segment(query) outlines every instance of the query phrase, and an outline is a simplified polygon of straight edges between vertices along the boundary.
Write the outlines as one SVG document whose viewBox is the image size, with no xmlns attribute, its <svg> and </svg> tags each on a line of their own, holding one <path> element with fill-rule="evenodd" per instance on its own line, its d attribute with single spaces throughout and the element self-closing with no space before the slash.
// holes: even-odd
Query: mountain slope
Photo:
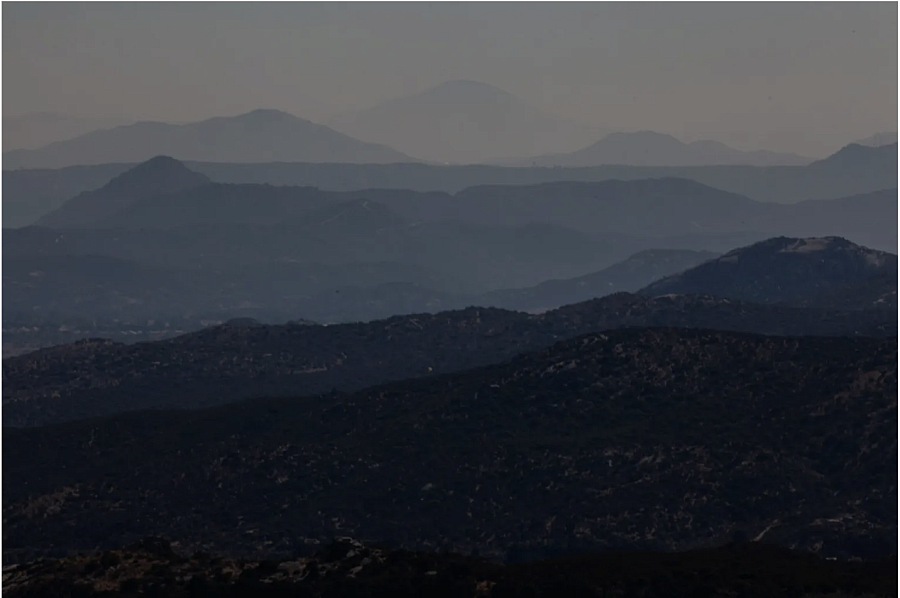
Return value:
<svg viewBox="0 0 900 598">
<path fill-rule="evenodd" d="M 190 170 L 180 162 L 167 156 L 157 156 L 117 176 L 104 186 L 94 191 L 86 191 L 73 198 L 56 210 L 47 214 L 38 221 L 38 226 L 59 227 L 81 226 L 99 221 L 145 198 L 191 190 L 210 184 L 208 177 Z"/>
<path fill-rule="evenodd" d="M 798 239 L 781 237 L 738 249 L 686 271 L 660 280 L 640 290 L 639 294 L 651 296 L 700 293 L 758 303 L 784 303 L 843 309 L 869 309 L 878 307 L 893 310 L 897 309 L 897 279 L 898 263 L 896 255 L 869 249 L 836 237 Z"/>
<path fill-rule="evenodd" d="M 767 541 L 835 556 L 884 557 L 897 551 L 897 339 L 765 337 L 719 331 L 655 328 L 620 330 L 578 337 L 495 366 L 375 387 L 354 394 L 250 401 L 206 411 L 145 413 L 25 430 L 3 430 L 4 559 L 29 550 L 36 556 L 118 545 L 152 535 L 167 536 L 190 551 L 205 549 L 237 555 L 286 553 L 299 544 L 345 534 L 414 549 L 448 544 L 501 557 L 514 550 L 644 548 L 673 550 L 723 544 L 740 528 L 751 537 L 764 533 Z"/>
<path fill-rule="evenodd" d="M 467 225 L 501 227 L 551 226 L 611 235 L 630 235 L 654 238 L 683 234 L 763 233 L 799 236 L 866 235 L 889 242 L 896 237 L 896 226 L 889 222 L 897 210 L 896 190 L 883 190 L 866 196 L 789 205 L 761 202 L 684 179 L 611 180 L 596 182 L 558 182 L 527 186 L 505 185 L 470 187 L 454 195 L 378 189 L 339 193 L 307 188 L 252 185 L 216 185 L 182 191 L 164 198 L 149 185 L 136 190 L 144 205 L 128 207 L 137 201 L 123 201 L 117 196 L 129 193 L 101 193 L 101 197 L 111 197 L 110 208 L 98 217 L 91 212 L 68 220 L 58 215 L 48 215 L 38 224 L 59 227 L 77 226 L 142 228 L 182 226 L 192 224 L 259 222 L 268 215 L 297 213 L 295 206 L 305 206 L 311 200 L 321 205 L 350 200 L 365 200 L 379 202 L 410 222 L 433 223 L 452 220 Z M 80 210 L 73 205 L 64 209 L 76 215 Z M 112 207 L 124 212 L 112 217 Z"/>
<path fill-rule="evenodd" d="M 109 162 L 141 162 L 161 153 L 182 160 L 237 162 L 270 162 L 275 161 L 377 163 L 407 162 L 415 160 L 385 146 L 359 141 L 328 128 L 277 110 L 257 110 L 233 117 L 218 117 L 182 125 L 153 122 L 142 122 L 106 130 L 95 131 L 69 140 L 54 143 L 39 149 L 3 152 L 4 168 L 56 168 L 74 165 L 101 164 Z"/>
<path fill-rule="evenodd" d="M 399 280 L 440 289 L 443 280 L 425 267 L 395 262 L 377 262 L 333 264 L 284 262 L 237 265 L 227 268 L 160 267 L 103 256 L 50 255 L 30 254 L 3 257 L 4 318 L 11 317 L 20 321 L 30 313 L 33 320 L 56 316 L 61 320 L 116 319 L 120 322 L 143 325 L 148 321 L 177 322 L 186 319 L 222 320 L 249 315 L 269 321 L 283 322 L 303 314 L 331 322 L 360 320 L 360 310 L 342 311 L 340 301 L 347 285 L 357 285 L 366 296 L 363 306 L 371 302 L 381 285 Z M 390 303 L 378 316 L 406 313 L 395 303 Z"/>
<path fill-rule="evenodd" d="M 405 189 L 420 192 L 456 193 L 466 188 L 487 185 L 528 185 L 565 181 L 593 182 L 612 179 L 629 180 L 672 177 L 683 178 L 760 201 L 792 204 L 803 200 L 847 197 L 887 189 L 895 189 L 897 184 L 897 144 L 879 147 L 870 157 L 870 167 L 835 162 L 824 168 L 808 166 L 759 167 L 743 166 L 663 167 L 607 166 L 584 168 L 561 168 L 478 166 L 443 166 L 420 164 L 236 163 L 190 162 L 188 166 L 217 182 L 307 186 L 314 186 L 324 191 L 355 192 L 366 189 Z M 108 164 L 52 170 L 9 170 L 9 163 L 4 163 L 3 180 L 3 210 L 5 227 L 17 227 L 30 224 L 82 191 L 98 188 L 111 177 L 131 168 L 132 164 Z"/>
<path fill-rule="evenodd" d="M 530 288 L 501 290 L 485 294 L 478 298 L 477 304 L 508 309 L 528 311 L 549 309 L 619 292 L 633 292 L 647 283 L 641 281 L 656 280 L 667 275 L 691 268 L 719 255 L 711 252 L 684 250 L 657 250 L 642 251 L 604 270 L 579 277 L 563 280 L 550 280 Z"/>
<path fill-rule="evenodd" d="M 54 345 L 50 328 L 71 328 L 67 343 L 86 337 L 108 335 L 91 333 L 98 323 L 114 319 L 123 327 L 143 328 L 147 322 L 223 321 L 237 316 L 252 316 L 268 322 L 284 322 L 302 314 L 309 319 L 328 324 L 377 320 L 403 314 L 434 313 L 474 305 L 526 311 L 543 310 L 620 292 L 635 290 L 660 277 L 686 269 L 718 254 L 676 250 L 654 250 L 640 253 L 600 272 L 576 279 L 551 281 L 531 288 L 512 289 L 481 294 L 453 292 L 454 282 L 446 273 L 410 263 L 372 261 L 328 264 L 286 260 L 271 262 L 192 267 L 187 255 L 179 266 L 147 266 L 145 260 L 136 261 L 97 255 L 10 253 L 4 254 L 4 293 L 5 351 L 18 351 L 17 347 L 37 348 Z M 327 235 L 368 234 L 373 222 L 352 220 L 357 216 L 372 217 L 364 207 L 355 214 L 356 202 L 350 202 L 349 210 L 328 216 L 345 203 L 307 214 L 307 220 L 329 216 L 330 222 L 312 222 L 292 230 L 295 235 L 323 234 Z"/>
<path fill-rule="evenodd" d="M 49 144 L 73 138 L 100 129 L 105 129 L 128 124 L 128 120 L 111 118 L 92 118 L 45 112 L 28 114 L 16 117 L 4 117 L 2 123 L 3 151 L 22 149 L 33 149 L 45 146 Z"/>
<path fill-rule="evenodd" d="M 877 146 L 866 146 L 858 144 L 849 144 L 830 156 L 812 163 L 808 166 L 812 171 L 823 172 L 836 169 L 859 176 L 876 176 L 892 166 L 897 168 L 898 142 Z"/>
<path fill-rule="evenodd" d="M 2 175 L 2 223 L 4 228 L 17 228 L 35 224 L 41 217 L 55 210 L 74 197 L 88 191 L 94 191 L 105 185 L 113 178 L 127 171 L 136 165 L 112 164 L 91 166 L 77 166 L 58 169 L 43 169 L 3 170 Z"/>
<path fill-rule="evenodd" d="M 585 167 L 605 165 L 661 166 L 684 167 L 688 166 L 739 165 L 768 166 L 805 165 L 813 160 L 801 156 L 764 150 L 746 151 L 737 150 L 719 142 L 709 140 L 684 143 L 672 136 L 649 131 L 639 131 L 630 133 L 622 132 L 611 133 L 596 143 L 570 153 L 539 156 L 518 161 L 516 165 L 525 166 L 529 165 L 540 166 Z"/>
<path fill-rule="evenodd" d="M 582 334 L 631 326 L 669 326 L 743 331 L 769 334 L 869 336 L 897 335 L 897 312 L 888 310 L 842 312 L 759 305 L 701 296 L 647 298 L 621 293 L 535 315 L 488 308 L 399 316 L 379 321 L 329 326 L 269 326 L 258 328 L 223 326 L 159 342 L 125 345 L 94 339 L 3 360 L 3 413 L 5 425 L 29 426 L 146 408 L 192 408 L 225 403 L 250 396 L 321 393 L 332 389 L 353 390 L 383 382 L 455 371 L 493 363 Z"/>
<path fill-rule="evenodd" d="M 411 155 L 442 162 L 459 163 L 474 163 L 499 156 L 557 151 L 582 144 L 594 133 L 587 128 L 532 107 L 513 95 L 489 84 L 472 81 L 449 81 L 420 93 L 391 100 L 361 111 L 336 117 L 328 125 L 355 137 L 388 145 Z"/>
</svg>

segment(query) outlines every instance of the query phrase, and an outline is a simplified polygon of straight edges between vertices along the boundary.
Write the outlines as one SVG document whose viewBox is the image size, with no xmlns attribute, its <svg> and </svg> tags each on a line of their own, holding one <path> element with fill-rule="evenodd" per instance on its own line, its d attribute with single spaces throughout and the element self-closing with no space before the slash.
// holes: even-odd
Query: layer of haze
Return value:
<svg viewBox="0 0 900 598">
<path fill-rule="evenodd" d="M 542 109 L 587 125 L 622 130 L 648 129 L 673 134 L 686 141 L 710 137 L 743 149 L 762 148 L 821 156 L 858 137 L 897 129 L 897 3 L 846 3 L 546 4 L 216 3 L 3 3 L 3 109 L 5 117 L 43 111 L 93 117 L 185 121 L 235 114 L 262 107 L 280 109 L 317 122 L 391 98 L 421 91 L 447 80 L 466 79 L 491 83 Z"/>
</svg>

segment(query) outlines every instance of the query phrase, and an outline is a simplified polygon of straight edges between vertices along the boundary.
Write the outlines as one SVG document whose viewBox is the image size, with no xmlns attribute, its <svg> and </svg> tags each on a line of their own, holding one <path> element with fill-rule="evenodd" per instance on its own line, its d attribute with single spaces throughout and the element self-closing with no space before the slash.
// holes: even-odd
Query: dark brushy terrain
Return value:
<svg viewBox="0 0 900 598">
<path fill-rule="evenodd" d="M 494 366 L 397 382 L 346 395 L 251 400 L 208 410 L 131 413 L 114 417 L 27 429 L 3 430 L 3 546 L 5 563 L 62 555 L 68 551 L 120 546 L 152 534 L 169 537 L 187 548 L 233 555 L 280 556 L 342 534 L 408 549 L 442 549 L 522 560 L 567 552 L 622 548 L 679 550 L 721 544 L 737 533 L 830 556 L 870 558 L 895 552 L 897 528 L 897 338 L 772 337 L 720 331 L 656 328 L 615 330 L 578 337 Z"/>
<path fill-rule="evenodd" d="M 11 598 L 41 598 L 154 596 L 172 598 L 229 597 L 361 598 L 426 596 L 436 598 L 589 598 L 711 598 L 715 597 L 768 598 L 774 596 L 789 598 L 885 598 L 897 595 L 897 559 L 891 557 L 869 562 L 834 562 L 768 545 L 741 543 L 680 553 L 628 552 L 573 556 L 535 562 L 506 565 L 451 553 L 431 553 L 388 550 L 343 537 L 306 557 L 260 561 L 222 558 L 199 552 L 187 557 L 163 539 L 149 538 L 126 548 L 4 568 L 4 593 Z"/>
<path fill-rule="evenodd" d="M 541 349 L 561 340 L 592 332 L 636 326 L 660 326 L 725 330 L 787 336 L 897 336 L 897 311 L 878 309 L 843 311 L 795 308 L 782 305 L 762 305 L 706 296 L 677 296 L 650 298 L 621 293 L 536 315 L 491 308 L 475 308 L 431 314 L 397 316 L 385 320 L 330 326 L 311 326 L 304 322 L 269 327 L 242 320 L 164 341 L 128 345 L 95 338 L 3 360 L 3 421 L 5 426 L 32 426 L 149 408 L 193 408 L 216 405 L 254 396 L 300 396 L 333 391 L 351 391 L 386 382 L 457 371 L 504 361 L 520 353 Z"/>
</svg>

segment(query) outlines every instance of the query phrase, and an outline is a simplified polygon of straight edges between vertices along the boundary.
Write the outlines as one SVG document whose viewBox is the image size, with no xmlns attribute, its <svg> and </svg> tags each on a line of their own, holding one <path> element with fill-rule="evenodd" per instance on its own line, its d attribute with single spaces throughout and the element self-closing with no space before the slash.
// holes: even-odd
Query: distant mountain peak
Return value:
<svg viewBox="0 0 900 598">
<path fill-rule="evenodd" d="M 446 81 L 426 90 L 424 93 L 441 93 L 452 92 L 475 93 L 512 95 L 504 90 L 491 84 L 472 80 L 459 79 L 455 80 Z"/>
<path fill-rule="evenodd" d="M 348 135 L 388 145 L 406 153 L 435 161 L 455 163 L 476 163 L 519 151 L 531 155 L 575 147 L 595 137 L 589 128 L 544 111 L 508 92 L 491 84 L 472 80 L 459 79 L 447 81 L 413 94 L 393 98 L 362 110 L 336 116 L 328 123 Z"/>
<path fill-rule="evenodd" d="M 855 142 L 856 144 L 871 147 L 880 147 L 886 145 L 896 144 L 898 141 L 898 133 L 895 131 L 886 131 L 884 132 L 880 132 Z"/>
<path fill-rule="evenodd" d="M 522 102 L 512 94 L 491 84 L 467 80 L 454 80 L 445 82 L 408 97 L 404 100 L 415 103 L 423 101 L 434 102 L 441 105 L 449 104 L 456 106 L 460 109 L 466 111 L 475 106 L 506 106 Z"/>
<path fill-rule="evenodd" d="M 112 179 L 103 189 L 113 192 L 126 192 L 130 195 L 142 197 L 162 193 L 178 191 L 208 184 L 211 180 L 204 175 L 191 170 L 180 161 L 168 156 L 159 155 L 137 165 Z"/>
<path fill-rule="evenodd" d="M 232 117 L 236 120 L 256 122 L 280 121 L 297 120 L 303 120 L 298 117 L 287 112 L 275 109 L 264 108 L 260 108 Z"/>
<path fill-rule="evenodd" d="M 168 156 L 160 155 L 145 161 L 117 176 L 99 189 L 82 193 L 46 215 L 38 221 L 38 225 L 52 227 L 81 226 L 112 214 L 143 199 L 184 191 L 207 185 L 211 182 L 207 176 L 189 169 L 181 162 Z"/>
<path fill-rule="evenodd" d="M 779 250 L 782 252 L 790 252 L 805 253 L 830 249 L 837 249 L 851 247 L 859 247 L 849 241 L 841 237 L 829 236 L 827 237 L 815 237 L 796 239 L 786 239 L 793 242 Z"/>
<path fill-rule="evenodd" d="M 833 154 L 823 159 L 812 163 L 812 166 L 821 165 L 828 165 L 830 168 L 832 164 L 857 165 L 865 167 L 870 167 L 874 160 L 885 160 L 896 164 L 898 143 L 896 142 L 879 146 L 869 145 L 865 145 L 858 143 L 850 143 L 843 147 Z"/>
<path fill-rule="evenodd" d="M 388 147 L 361 141 L 327 127 L 276 109 L 261 108 L 235 116 L 217 116 L 200 121 L 181 124 L 154 122 L 141 122 L 109 129 L 96 130 L 71 139 L 33 150 L 18 150 L 4 153 L 4 166 L 40 168 L 98 164 L 108 162 L 141 162 L 154 155 L 163 154 L 191 161 L 239 163 L 246 162 L 385 163 L 410 162 L 414 159 Z"/>
<path fill-rule="evenodd" d="M 182 169 L 188 170 L 181 161 L 166 155 L 158 155 L 136 166 L 128 171 L 126 172 L 136 172 L 144 170 Z"/>
<path fill-rule="evenodd" d="M 831 300 L 842 303 L 828 306 L 849 309 L 873 307 L 877 298 L 897 288 L 897 255 L 858 245 L 842 237 L 827 236 L 804 238 L 776 237 L 733 250 L 720 257 L 676 275 L 659 280 L 638 293 L 649 296 L 704 293 L 726 298 L 761 303 L 785 303 L 804 305 L 816 301 L 825 302 Z"/>
<path fill-rule="evenodd" d="M 630 132 L 612 132 L 588 146 L 573 152 L 562 154 L 539 156 L 525 160 L 541 166 L 561 166 L 580 167 L 604 165 L 661 166 L 754 165 L 768 166 L 775 165 L 807 165 L 811 160 L 796 155 L 765 151 L 741 151 L 715 140 L 702 140 L 686 143 L 672 135 L 648 130 L 639 130 Z"/>
<path fill-rule="evenodd" d="M 681 141 L 672 135 L 648 130 L 639 130 L 630 132 L 624 131 L 612 132 L 605 136 L 603 140 L 633 139 L 650 140 L 671 140 L 683 144 Z"/>
<path fill-rule="evenodd" d="M 831 253 L 843 251 L 876 256 L 889 254 L 862 246 L 852 242 L 845 238 L 837 236 L 809 237 L 805 238 L 787 237 L 782 236 L 768 239 L 743 247 L 735 249 L 723 255 L 719 260 L 725 262 L 733 262 L 732 258 L 747 255 L 757 256 L 763 254 L 795 253 L 799 254 L 824 252 Z"/>
</svg>

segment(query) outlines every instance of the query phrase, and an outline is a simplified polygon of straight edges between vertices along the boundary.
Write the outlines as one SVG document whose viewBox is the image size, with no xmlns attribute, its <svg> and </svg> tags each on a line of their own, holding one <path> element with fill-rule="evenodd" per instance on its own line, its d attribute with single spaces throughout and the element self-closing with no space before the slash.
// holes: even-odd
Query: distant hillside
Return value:
<svg viewBox="0 0 900 598">
<path fill-rule="evenodd" d="M 53 211 L 77 195 L 87 191 L 94 191 L 101 188 L 111 180 L 135 166 L 134 164 L 121 164 L 114 163 L 92 166 L 77 166 L 58 169 L 40 169 L 2 170 L 2 224 L 4 228 L 17 228 L 35 224 L 40 218 Z"/>
<path fill-rule="evenodd" d="M 672 136 L 649 131 L 639 131 L 631 133 L 621 132 L 611 133 L 599 141 L 574 152 L 539 156 L 506 162 L 510 165 L 560 167 L 587 167 L 603 165 L 660 166 L 682 167 L 691 166 L 736 165 L 770 166 L 805 165 L 813 160 L 797 155 L 762 150 L 752 151 L 737 150 L 719 142 L 709 140 L 684 143 Z"/>
<path fill-rule="evenodd" d="M 310 188 L 284 187 L 246 184 L 242 185 L 213 183 L 204 187 L 145 199 L 91 225 L 100 228 L 166 228 L 199 225 L 231 224 L 297 226 L 321 229 L 340 228 L 344 235 L 363 230 L 370 232 L 382 228 L 405 226 L 406 222 L 384 205 L 364 199 L 345 199 Z"/>
<path fill-rule="evenodd" d="M 856 144 L 849 144 L 827 158 L 813 162 L 809 165 L 809 169 L 821 172 L 834 169 L 839 169 L 871 176 L 877 176 L 891 166 L 897 167 L 898 143 L 893 143 L 880 146 L 868 146 Z"/>
<path fill-rule="evenodd" d="M 59 227 L 81 226 L 95 222 L 102 222 L 104 218 L 116 213 L 143 199 L 202 187 L 210 182 L 206 176 L 191 170 L 178 161 L 166 156 L 157 156 L 117 176 L 98 190 L 84 192 L 73 198 L 54 211 L 41 218 L 38 222 L 38 226 Z"/>
<path fill-rule="evenodd" d="M 579 147 L 598 132 L 560 117 L 551 115 L 529 105 L 515 96 L 489 84 L 472 81 L 449 81 L 420 93 L 387 101 L 367 109 L 333 118 L 329 125 L 352 136 L 396 148 L 408 154 L 440 162 L 459 163 L 475 163 L 498 156 L 542 153 Z"/>
<path fill-rule="evenodd" d="M 5 255 L 3 259 L 4 318 L 37 324 L 43 319 L 59 319 L 61 323 L 86 319 L 107 320 L 116 319 L 123 324 L 143 325 L 148 321 L 179 323 L 184 320 L 221 320 L 239 316 L 259 317 L 267 321 L 283 322 L 302 314 L 329 322 L 369 319 L 360 308 L 371 302 L 378 286 L 399 281 L 441 289 L 448 283 L 446 277 L 420 265 L 401 262 L 329 263 L 289 262 L 238 264 L 228 268 L 157 266 L 105 256 L 51 255 L 32 254 L 28 255 Z M 356 308 L 342 309 L 341 290 L 353 284 L 368 295 Z M 394 301 L 373 316 L 384 317 L 398 313 L 413 313 L 421 310 L 395 311 L 401 307 Z"/>
<path fill-rule="evenodd" d="M 701 293 L 759 303 L 785 303 L 843 309 L 883 308 L 897 311 L 897 255 L 869 249 L 837 237 L 799 239 L 780 237 L 738 249 L 686 271 L 660 280 L 639 291 L 642 295 L 688 294 Z"/>
<path fill-rule="evenodd" d="M 254 400 L 202 411 L 146 412 L 25 430 L 3 429 L 4 562 L 121 545 L 148 536 L 166 536 L 189 552 L 201 550 L 266 558 L 344 534 L 404 548 L 447 546 L 500 558 L 551 550 L 679 549 L 720 546 L 738 534 L 831 557 L 884 558 L 897 552 L 897 339 L 768 337 L 720 331 L 644 327 L 583 335 L 509 360 L 490 350 L 497 365 L 377 386 L 356 393 Z M 263 360 L 275 367 L 255 379 L 258 393 L 277 371 L 298 380 L 357 363 L 362 355 L 384 373 L 414 339 L 459 339 L 437 351 L 410 345 L 404 356 L 439 371 L 441 355 L 469 353 L 467 344 L 487 344 L 506 328 L 488 311 L 470 312 L 464 323 L 481 329 L 477 336 L 453 319 L 409 318 L 385 321 L 367 332 L 383 349 L 348 342 L 334 345 L 332 356 L 319 349 L 304 367 L 296 360 L 300 331 L 322 335 L 323 327 L 298 326 L 292 343 L 283 329 L 253 327 L 208 331 L 208 361 L 250 380 L 245 366 Z M 98 344 L 52 350 L 29 358 L 36 366 L 68 351 L 83 357 L 53 378 L 65 405 L 86 403 L 64 391 L 65 371 L 89 373 L 96 397 L 116 381 L 121 367 L 141 365 L 143 375 L 115 388 L 133 405 L 145 388 L 175 405 L 201 384 L 197 351 L 183 352 L 178 363 L 159 348 L 178 344 L 177 340 L 132 347 L 106 369 L 86 370 L 92 359 L 113 355 L 117 348 Z M 4 418 L 9 417 L 8 367 L 4 361 Z M 224 344 L 227 338 L 241 339 L 239 355 Z"/>
<path fill-rule="evenodd" d="M 353 390 L 383 382 L 455 371 L 502 361 L 522 352 L 538 350 L 557 341 L 587 333 L 632 326 L 672 326 L 794 335 L 896 336 L 897 310 L 842 312 L 760 305 L 702 296 L 648 298 L 621 293 L 535 315 L 490 308 L 471 308 L 434 314 L 412 314 L 366 323 L 314 326 L 218 327 L 160 342 L 125 345 L 94 339 L 3 360 L 3 406 L 4 426 L 30 426 L 147 408 L 193 408 L 220 404 L 251 396 L 316 394 L 334 389 Z"/>
<path fill-rule="evenodd" d="M 897 144 L 879 147 L 868 155 L 869 164 L 832 162 L 824 166 L 781 166 L 775 167 L 729 166 L 674 167 L 604 166 L 585 168 L 504 167 L 496 166 L 443 166 L 420 164 L 231 163 L 187 162 L 188 167 L 222 183 L 249 183 L 316 187 L 324 191 L 356 192 L 369 189 L 404 189 L 413 191 L 456 193 L 468 187 L 490 185 L 530 185 L 560 181 L 594 182 L 612 179 L 683 178 L 764 202 L 791 203 L 812 199 L 832 199 L 897 188 Z M 99 188 L 110 178 L 131 168 L 134 164 L 109 164 L 53 170 L 9 170 L 10 165 L 4 162 L 3 181 L 3 226 L 9 228 L 32 224 L 40 217 L 83 191 Z"/>
<path fill-rule="evenodd" d="M 502 290 L 484 294 L 476 300 L 479 305 L 526 311 L 550 309 L 619 292 L 632 292 L 646 284 L 640 281 L 656 280 L 670 274 L 682 271 L 719 256 L 715 253 L 702 251 L 657 249 L 643 251 L 601 271 L 572 279 L 547 281 L 530 288 Z"/>
<path fill-rule="evenodd" d="M 3 153 L 4 168 L 57 168 L 75 165 L 103 164 L 110 162 L 140 162 L 157 155 L 168 155 L 180 160 L 223 162 L 321 162 L 376 163 L 409 162 L 414 159 L 384 146 L 360 141 L 328 128 L 277 110 L 257 110 L 234 117 L 217 117 L 198 122 L 180 125 L 155 122 L 141 122 L 93 132 L 33 150 L 8 151 Z"/>
<path fill-rule="evenodd" d="M 4 117 L 2 123 L 3 151 L 23 149 L 33 149 L 45 146 L 52 143 L 69 139 L 100 129 L 105 129 L 128 124 L 133 121 L 114 118 L 98 118 L 82 117 L 64 114 L 43 112 L 28 114 L 16 117 Z"/>
<path fill-rule="evenodd" d="M 766 235 L 817 236 L 848 236 L 865 243 L 896 245 L 896 190 L 885 190 L 859 198 L 828 202 L 803 202 L 790 206 L 760 202 L 684 179 L 609 180 L 600 182 L 560 182 L 526 186 L 501 185 L 468 188 L 454 195 L 403 190 L 367 190 L 356 192 L 326 192 L 314 188 L 215 184 L 197 185 L 206 180 L 199 175 L 191 177 L 186 167 L 172 159 L 161 159 L 118 177 L 115 184 L 80 196 L 40 220 L 39 224 L 56 228 L 88 227 L 101 228 L 165 228 L 198 224 L 286 224 L 311 208 L 354 200 L 363 222 L 377 223 L 375 213 L 360 206 L 381 204 L 410 223 L 457 221 L 468 225 L 498 227 L 524 227 L 539 223 L 597 234 L 655 237 L 690 234 L 714 234 L 756 232 Z M 189 181 L 181 188 L 164 189 L 165 180 L 180 181 L 182 177 Z M 160 180 L 144 183 L 148 172 Z M 376 228 L 386 228 L 383 220 Z"/>
<path fill-rule="evenodd" d="M 898 133 L 896 132 L 881 132 L 859 140 L 855 142 L 855 144 L 872 147 L 878 147 L 886 145 L 898 144 Z"/>
<path fill-rule="evenodd" d="M 483 294 L 464 294 L 447 290 L 453 283 L 444 273 L 413 263 L 389 262 L 322 263 L 282 262 L 200 268 L 151 266 L 118 258 L 92 255 L 8 254 L 4 257 L 4 320 L 40 328 L 44 321 L 82 330 L 81 338 L 89 338 L 95 326 L 83 320 L 115 321 L 141 330 L 148 321 L 177 324 L 192 320 L 224 320 L 238 316 L 250 316 L 271 322 L 282 322 L 300 315 L 325 323 L 368 321 L 404 314 L 433 313 L 474 305 L 525 311 L 545 310 L 625 291 L 634 291 L 659 278 L 691 267 L 718 254 L 679 250 L 653 250 L 642 252 L 602 271 L 575 279 L 550 281 L 530 288 L 502 290 Z M 7 340 L 27 343 L 47 337 L 46 332 L 30 335 L 11 330 Z"/>
</svg>

